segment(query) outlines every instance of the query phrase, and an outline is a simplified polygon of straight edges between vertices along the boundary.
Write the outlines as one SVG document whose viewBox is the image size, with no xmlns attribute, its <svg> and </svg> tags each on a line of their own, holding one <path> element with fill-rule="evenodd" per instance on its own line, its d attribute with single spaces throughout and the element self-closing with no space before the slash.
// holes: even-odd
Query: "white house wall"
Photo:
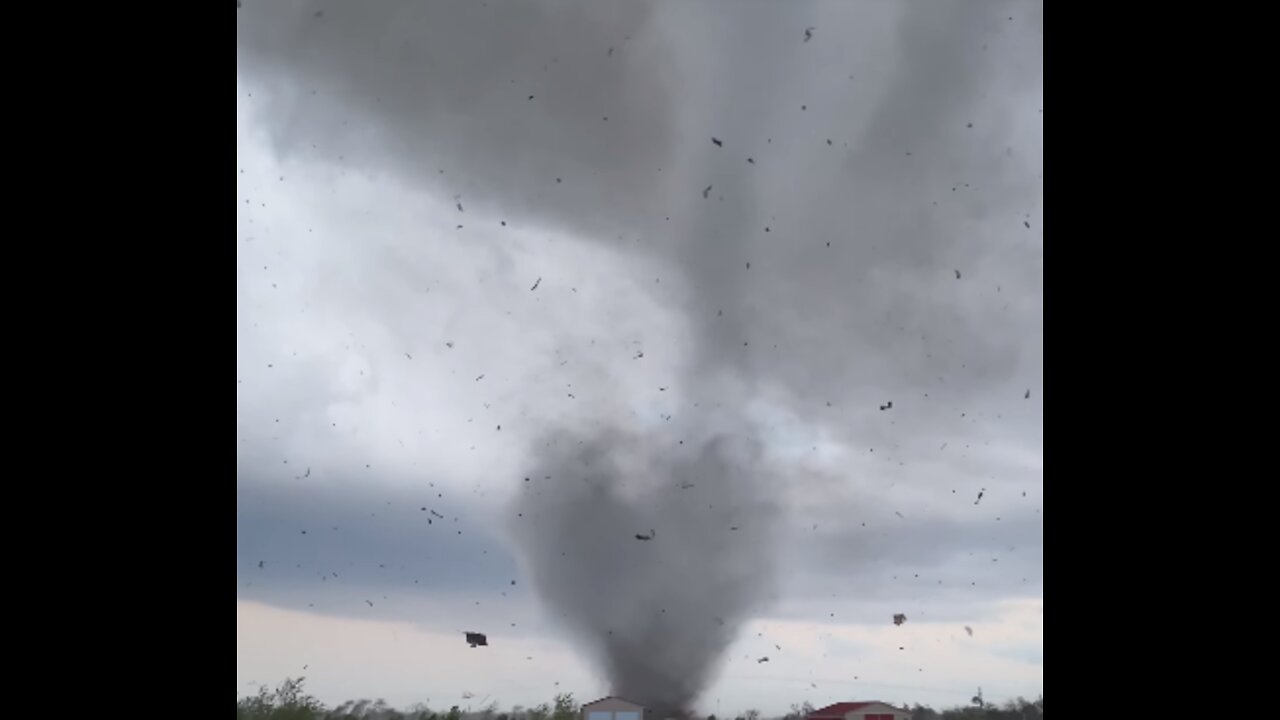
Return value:
<svg viewBox="0 0 1280 720">
<path fill-rule="evenodd" d="M 643 706 L 617 698 L 605 698 L 582 706 L 581 711 L 582 720 L 647 720 Z"/>
</svg>

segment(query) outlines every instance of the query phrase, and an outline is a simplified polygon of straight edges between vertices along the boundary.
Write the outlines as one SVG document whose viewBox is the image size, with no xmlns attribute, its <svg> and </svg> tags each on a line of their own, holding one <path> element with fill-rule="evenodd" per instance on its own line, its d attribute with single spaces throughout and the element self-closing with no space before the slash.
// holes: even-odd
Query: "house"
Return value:
<svg viewBox="0 0 1280 720">
<path fill-rule="evenodd" d="M 862 701 L 858 702 L 841 702 L 815 710 L 807 716 L 805 720 L 911 720 L 911 715 L 909 711 L 903 708 L 897 708 L 885 703 L 877 701 Z"/>
<path fill-rule="evenodd" d="M 581 705 L 582 720 L 654 720 L 656 716 L 651 710 L 637 703 L 617 697 L 610 696 Z"/>
</svg>

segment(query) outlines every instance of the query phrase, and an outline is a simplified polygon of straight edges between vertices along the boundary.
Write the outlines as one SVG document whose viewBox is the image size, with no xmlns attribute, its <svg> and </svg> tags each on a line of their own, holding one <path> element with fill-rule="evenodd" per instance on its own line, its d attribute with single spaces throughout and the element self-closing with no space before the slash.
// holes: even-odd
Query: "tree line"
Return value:
<svg viewBox="0 0 1280 720">
<path fill-rule="evenodd" d="M 518 706 L 502 712 L 495 703 L 478 710 L 464 710 L 455 705 L 446 711 L 432 710 L 422 703 L 403 711 L 392 707 L 382 700 L 348 701 L 330 709 L 304 690 L 304 678 L 286 679 L 275 690 L 262 686 L 255 696 L 237 699 L 237 720 L 580 720 L 580 705 L 571 693 L 560 693 L 550 702 L 527 708 Z M 1034 701 L 1018 698 L 1000 705 L 988 704 L 976 696 L 970 706 L 938 710 L 918 704 L 909 707 L 912 720 L 1043 720 L 1043 696 Z M 792 706 L 790 712 L 775 720 L 802 720 L 815 709 L 806 702 Z M 761 720 L 761 712 L 749 710 L 731 720 Z M 704 720 L 719 720 L 714 714 Z"/>
</svg>

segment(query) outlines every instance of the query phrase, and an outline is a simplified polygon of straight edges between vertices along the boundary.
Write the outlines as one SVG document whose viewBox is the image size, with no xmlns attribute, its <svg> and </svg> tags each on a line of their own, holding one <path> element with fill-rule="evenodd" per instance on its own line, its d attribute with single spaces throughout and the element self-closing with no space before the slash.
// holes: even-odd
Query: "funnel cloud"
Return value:
<svg viewBox="0 0 1280 720">
<path fill-rule="evenodd" d="M 610 432 L 579 437 L 557 434 L 538 449 L 534 474 L 519 495 L 513 533 L 536 591 L 557 613 L 556 619 L 579 640 L 608 679 L 614 694 L 672 713 L 686 711 L 717 668 L 719 659 L 746 619 L 766 606 L 775 579 L 774 559 L 765 551 L 776 542 L 778 503 L 760 446 L 746 435 L 715 435 L 696 449 L 659 452 L 650 445 L 659 439 Z"/>
</svg>

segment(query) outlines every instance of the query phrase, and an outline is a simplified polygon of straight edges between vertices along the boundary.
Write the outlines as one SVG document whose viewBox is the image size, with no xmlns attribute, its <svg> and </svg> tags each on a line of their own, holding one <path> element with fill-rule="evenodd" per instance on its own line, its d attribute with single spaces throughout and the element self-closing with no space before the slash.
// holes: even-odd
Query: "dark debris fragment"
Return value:
<svg viewBox="0 0 1280 720">
<path fill-rule="evenodd" d="M 884 411 L 890 409 L 892 409 L 893 405 L 893 401 L 889 401 L 884 404 L 879 406 L 879 410 Z"/>
<path fill-rule="evenodd" d="M 635 534 L 635 537 L 637 540 L 646 541 L 652 540 L 656 534 L 655 530 L 651 529 L 648 535 L 640 533 Z"/>
<path fill-rule="evenodd" d="M 536 290 L 540 284 L 541 281 L 541 277 L 539 277 L 530 289 L 532 291 Z"/>
<path fill-rule="evenodd" d="M 724 146 L 723 145 L 722 141 L 717 138 L 713 137 L 712 136 L 711 140 L 715 146 L 720 147 Z"/>
<path fill-rule="evenodd" d="M 467 631 L 469 632 L 465 632 L 466 642 L 473 648 L 480 646 L 488 646 L 487 638 L 486 634 Z"/>
<path fill-rule="evenodd" d="M 899 626 L 906 622 L 907 618 L 905 614 L 899 613 L 893 615 L 893 621 L 896 626 Z"/>
<path fill-rule="evenodd" d="M 702 195 L 704 199 L 709 198 L 709 194 L 713 186 L 709 185 L 703 190 Z"/>
<path fill-rule="evenodd" d="M 814 27 L 807 27 L 804 32 L 804 42 L 807 42 L 811 40 L 813 35 Z"/>
</svg>

